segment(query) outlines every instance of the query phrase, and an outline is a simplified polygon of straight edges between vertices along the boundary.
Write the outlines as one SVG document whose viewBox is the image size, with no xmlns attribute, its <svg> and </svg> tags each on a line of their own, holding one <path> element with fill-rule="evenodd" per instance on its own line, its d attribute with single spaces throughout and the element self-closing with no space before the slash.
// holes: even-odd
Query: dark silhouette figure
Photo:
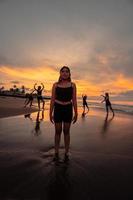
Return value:
<svg viewBox="0 0 133 200">
<path fill-rule="evenodd" d="M 24 115 L 25 118 L 30 118 L 28 119 L 32 120 L 31 115 L 30 113 Z"/>
<path fill-rule="evenodd" d="M 34 98 L 33 99 L 33 94 L 34 90 L 33 92 L 29 93 L 26 94 L 26 99 L 24 103 L 25 104 L 24 106 L 25 108 L 28 104 L 31 108 Z"/>
<path fill-rule="evenodd" d="M 101 103 L 105 102 L 106 106 L 106 111 L 108 116 L 109 109 L 108 109 L 109 107 L 112 112 L 114 117 L 114 111 L 112 107 L 111 103 L 109 99 L 109 94 L 107 93 L 105 93 L 105 97 L 104 95 L 100 95 L 104 97 L 104 98 L 102 102 Z"/>
<path fill-rule="evenodd" d="M 41 84 L 42 86 L 43 87 L 39 86 L 36 88 L 37 83 L 35 83 L 34 88 L 37 92 L 37 95 L 38 107 L 40 111 L 40 102 L 44 103 L 43 104 L 42 109 L 44 109 L 45 102 L 42 96 L 42 91 L 44 90 L 44 86 L 42 82 Z"/>
<path fill-rule="evenodd" d="M 87 99 L 87 95 L 82 95 L 83 105 L 83 111 L 82 115 L 85 116 L 86 112 L 85 114 L 85 108 L 87 108 L 89 113 L 89 107 L 88 106 Z"/>
</svg>

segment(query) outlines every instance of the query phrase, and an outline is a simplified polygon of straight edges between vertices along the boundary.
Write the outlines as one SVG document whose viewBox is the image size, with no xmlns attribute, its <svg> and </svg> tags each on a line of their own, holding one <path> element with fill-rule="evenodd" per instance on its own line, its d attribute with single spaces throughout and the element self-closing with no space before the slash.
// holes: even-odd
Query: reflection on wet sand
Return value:
<svg viewBox="0 0 133 200">
<path fill-rule="evenodd" d="M 113 119 L 114 119 L 114 115 L 109 119 L 108 120 L 109 116 L 108 114 L 107 114 L 104 120 L 104 121 L 101 132 L 103 135 L 108 132 L 108 130 Z"/>
<path fill-rule="evenodd" d="M 36 117 L 34 130 L 33 128 L 32 133 L 37 136 L 41 134 L 41 130 L 40 125 L 41 123 L 44 119 L 44 110 L 40 111 L 40 110 L 35 114 L 37 114 Z M 24 117 L 30 119 L 32 122 L 33 120 L 31 114 L 27 114 L 25 115 L 24 116 Z"/>
<path fill-rule="evenodd" d="M 82 114 L 82 118 L 84 118 L 89 111 L 88 109 L 87 112 L 83 112 Z"/>
<path fill-rule="evenodd" d="M 89 111 L 88 109 L 87 112 L 83 112 L 81 115 L 82 121 L 84 121 L 86 116 Z"/>
</svg>

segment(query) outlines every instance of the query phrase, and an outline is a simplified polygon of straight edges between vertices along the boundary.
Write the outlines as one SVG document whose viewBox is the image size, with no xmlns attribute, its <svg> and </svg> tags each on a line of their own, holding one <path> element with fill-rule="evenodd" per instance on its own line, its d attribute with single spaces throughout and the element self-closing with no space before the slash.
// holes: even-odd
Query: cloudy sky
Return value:
<svg viewBox="0 0 133 200">
<path fill-rule="evenodd" d="M 45 88 L 50 91 L 53 83 L 58 79 L 60 67 L 64 65 L 70 66 L 73 80 L 77 85 L 78 94 L 86 93 L 90 96 L 97 95 L 99 96 L 102 92 L 107 91 L 114 95 L 120 94 L 129 97 L 133 97 L 133 21 L 133 0 L 60 0 L 0 0 L 0 86 L 11 87 L 14 82 L 20 85 L 24 84 L 28 87 L 32 87 L 35 82 L 39 83 L 42 82 L 45 84 Z"/>
</svg>

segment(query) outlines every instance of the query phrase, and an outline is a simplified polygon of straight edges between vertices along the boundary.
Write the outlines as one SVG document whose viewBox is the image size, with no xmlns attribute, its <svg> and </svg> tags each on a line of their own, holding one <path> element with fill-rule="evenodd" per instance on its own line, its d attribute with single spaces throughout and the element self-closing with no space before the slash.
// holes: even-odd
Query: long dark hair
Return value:
<svg viewBox="0 0 133 200">
<path fill-rule="evenodd" d="M 70 68 L 67 66 L 63 66 L 60 70 L 61 73 L 63 70 L 63 69 L 67 69 L 69 73 L 69 76 L 67 80 L 70 82 L 71 82 L 71 75 Z M 59 75 L 58 83 L 62 81 L 61 75 L 60 77 Z"/>
</svg>

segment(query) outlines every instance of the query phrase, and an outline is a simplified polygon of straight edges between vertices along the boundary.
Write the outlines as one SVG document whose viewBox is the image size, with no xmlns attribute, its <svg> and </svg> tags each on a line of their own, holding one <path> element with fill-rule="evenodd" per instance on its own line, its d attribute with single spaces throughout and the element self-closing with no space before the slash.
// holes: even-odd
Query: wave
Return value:
<svg viewBox="0 0 133 200">
<path fill-rule="evenodd" d="M 118 112 L 125 113 L 133 115 L 133 106 L 131 105 L 117 104 L 112 103 L 112 106 L 115 112 Z M 93 101 L 95 102 L 88 102 L 88 106 L 91 108 L 97 108 L 95 109 L 105 110 L 105 104 L 100 103 Z M 78 107 L 82 107 L 82 101 L 78 101 Z"/>
</svg>

